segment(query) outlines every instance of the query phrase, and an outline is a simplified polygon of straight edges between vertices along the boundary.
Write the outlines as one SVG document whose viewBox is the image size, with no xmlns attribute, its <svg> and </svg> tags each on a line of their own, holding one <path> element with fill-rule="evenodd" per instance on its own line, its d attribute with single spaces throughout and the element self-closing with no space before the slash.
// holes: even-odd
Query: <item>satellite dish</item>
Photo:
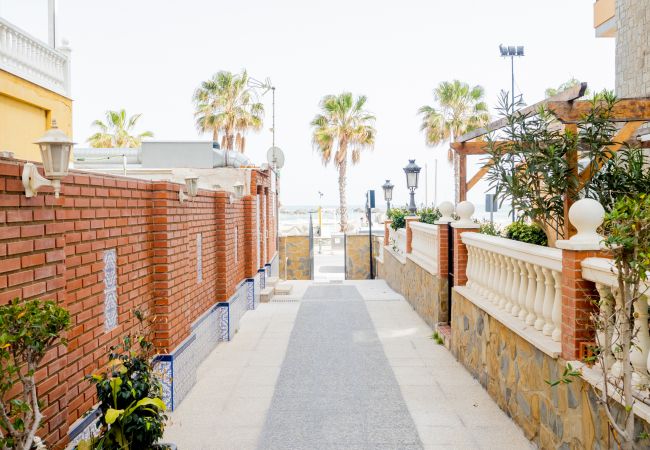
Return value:
<svg viewBox="0 0 650 450">
<path fill-rule="evenodd" d="M 268 149 L 267 154 L 267 160 L 270 165 L 280 170 L 283 166 L 285 161 L 283 152 L 278 146 L 273 146 Z"/>
</svg>

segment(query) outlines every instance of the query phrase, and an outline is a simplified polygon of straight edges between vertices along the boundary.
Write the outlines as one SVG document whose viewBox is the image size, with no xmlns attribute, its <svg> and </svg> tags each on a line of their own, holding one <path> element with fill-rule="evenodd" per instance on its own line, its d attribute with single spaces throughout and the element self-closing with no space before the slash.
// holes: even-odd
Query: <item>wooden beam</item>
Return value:
<svg viewBox="0 0 650 450">
<path fill-rule="evenodd" d="M 485 150 L 488 148 L 488 142 L 482 141 L 474 141 L 470 142 L 454 142 L 450 144 L 451 148 L 458 154 L 471 155 L 484 155 L 489 153 Z M 497 141 L 493 143 L 497 147 L 504 144 L 508 144 L 512 141 Z"/>
<path fill-rule="evenodd" d="M 457 181 L 459 185 L 459 197 L 458 202 L 467 200 L 467 166 L 466 155 L 462 154 L 459 154 L 458 157 L 459 168 L 458 169 L 459 178 Z"/>
<path fill-rule="evenodd" d="M 519 110 L 522 115 L 533 114 L 537 112 L 540 107 L 550 102 L 570 102 L 583 96 L 587 88 L 587 83 L 583 82 L 564 91 L 554 96 Z M 504 117 L 500 119 L 492 122 L 485 127 L 476 129 L 461 136 L 455 142 L 465 142 L 499 129 L 507 125 L 507 121 Z"/>
<path fill-rule="evenodd" d="M 468 191 L 474 187 L 483 177 L 484 175 L 488 173 L 492 160 L 489 161 L 486 165 L 482 166 L 479 170 L 470 180 L 467 184 L 466 189 L 466 191 Z"/>
<path fill-rule="evenodd" d="M 577 189 L 571 189 L 565 193 L 564 202 L 564 222 L 563 239 L 570 239 L 577 231 L 574 226 L 570 223 L 569 216 L 569 210 L 573 203 L 573 199 L 576 197 Z M 566 152 L 565 156 L 568 166 L 569 171 L 577 180 L 578 174 L 578 155 L 577 148 L 574 148 Z M 577 134 L 577 125 L 573 124 L 567 124 L 565 128 L 565 133 L 572 133 Z"/>
<path fill-rule="evenodd" d="M 610 120 L 614 122 L 631 122 L 640 121 L 645 122 L 650 121 L 650 98 L 620 99 L 614 106 Z M 555 113 L 559 120 L 566 124 L 577 123 L 592 110 L 592 103 L 588 101 L 564 102 L 551 101 L 547 103 L 547 107 Z"/>
<path fill-rule="evenodd" d="M 623 146 L 625 141 L 629 140 L 640 126 L 646 122 L 642 121 L 636 121 L 634 122 L 628 122 L 623 126 L 612 140 L 615 143 L 607 147 L 612 156 Z M 579 174 L 579 189 L 582 189 L 585 185 L 593 176 L 595 174 L 591 164 Z M 610 158 L 606 158 L 605 160 L 596 162 L 595 172 L 601 169 L 603 163 Z"/>
</svg>

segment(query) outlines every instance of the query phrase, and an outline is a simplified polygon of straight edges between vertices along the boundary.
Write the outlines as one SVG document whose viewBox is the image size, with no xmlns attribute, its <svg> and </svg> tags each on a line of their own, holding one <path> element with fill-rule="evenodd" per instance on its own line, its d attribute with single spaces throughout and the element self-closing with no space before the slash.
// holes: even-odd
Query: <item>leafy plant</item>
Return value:
<svg viewBox="0 0 650 450">
<path fill-rule="evenodd" d="M 560 378 L 556 380 L 545 380 L 545 383 L 549 384 L 551 387 L 555 387 L 561 383 L 566 384 L 573 382 L 573 379 L 581 376 L 581 371 L 575 370 L 571 364 L 567 363 Z"/>
<path fill-rule="evenodd" d="M 541 227 L 535 224 L 529 224 L 522 222 L 515 222 L 505 227 L 505 238 L 527 243 L 545 246 L 547 245 L 547 239 L 545 234 Z"/>
<path fill-rule="evenodd" d="M 439 345 L 443 345 L 444 343 L 444 341 L 441 335 L 440 335 L 437 331 L 432 334 L 432 339 Z"/>
<path fill-rule="evenodd" d="M 122 342 L 110 349 L 108 366 L 103 372 L 86 377 L 96 387 L 102 415 L 100 421 L 102 426 L 100 435 L 89 442 L 93 449 L 110 450 L 150 449 L 163 435 L 166 418 L 165 405 L 162 399 L 162 387 L 154 372 L 152 364 L 153 344 L 141 333 L 130 333 L 123 337 Z M 140 312 L 136 311 L 135 315 L 139 323 L 140 332 L 143 327 L 144 318 Z"/>
<path fill-rule="evenodd" d="M 438 220 L 439 220 L 442 215 L 438 209 L 433 207 L 427 207 L 420 209 L 417 213 L 419 217 L 419 221 L 423 223 L 430 224 L 434 224 Z"/>
<path fill-rule="evenodd" d="M 500 227 L 496 224 L 492 222 L 484 220 L 484 221 L 480 222 L 480 224 L 479 233 L 480 233 L 492 236 L 501 236 L 502 234 Z"/>
<path fill-rule="evenodd" d="M 582 186 L 577 176 L 579 169 L 574 160 L 580 161 L 583 169 L 592 174 L 605 172 L 614 167 L 620 167 L 620 161 L 607 163 L 613 152 L 611 148 L 617 128 L 611 117 L 617 99 L 612 93 L 605 91 L 592 97 L 590 110 L 576 125 L 574 130 L 568 127 L 563 131 L 553 112 L 542 106 L 535 114 L 523 114 L 519 111 L 513 112 L 507 95 L 502 94 L 498 109 L 507 123 L 500 134 L 488 135 L 486 151 L 489 155 L 487 179 L 494 188 L 502 203 L 507 199 L 521 219 L 527 219 L 539 225 L 545 232 L 548 241 L 552 246 L 557 238 L 565 238 L 564 208 L 566 199 L 576 200 L 582 196 L 601 198 L 600 192 L 614 193 L 606 184 L 616 179 L 618 184 L 629 185 L 634 184 L 632 172 L 628 178 L 621 170 L 614 174 L 597 176 L 586 180 Z M 603 206 L 614 205 L 611 200 Z M 520 100 L 515 106 L 521 106 Z"/>
<path fill-rule="evenodd" d="M 47 352 L 66 340 L 59 335 L 69 327 L 70 319 L 69 312 L 52 301 L 33 300 L 22 303 L 19 299 L 15 299 L 0 307 L 0 448 L 7 449 L 29 450 L 37 441 L 36 433 L 44 417 L 41 411 L 36 384 L 35 374 Z M 12 389 L 21 385 L 22 389 L 17 397 L 9 399 L 7 397 Z"/>
<path fill-rule="evenodd" d="M 405 228 L 406 224 L 406 217 L 411 214 L 407 209 L 403 208 L 392 208 L 388 215 L 389 219 L 392 221 L 390 226 L 393 230 L 397 230 L 401 228 Z"/>
<path fill-rule="evenodd" d="M 140 146 L 143 138 L 155 136 L 151 131 L 147 131 L 140 133 L 135 133 L 134 129 L 142 114 L 136 114 L 129 117 L 124 109 L 114 111 L 110 110 L 105 111 L 106 122 L 99 120 L 95 120 L 91 125 L 99 130 L 88 138 L 87 142 L 94 148 L 134 148 Z"/>
<path fill-rule="evenodd" d="M 643 193 L 635 196 L 624 197 L 616 202 L 613 209 L 605 216 L 604 227 L 607 238 L 603 241 L 613 257 L 617 282 L 617 286 L 608 297 L 601 297 L 600 314 L 595 316 L 596 326 L 599 331 L 596 335 L 599 346 L 598 356 L 603 369 L 603 388 L 599 397 L 611 426 L 621 438 L 621 447 L 625 449 L 634 448 L 634 423 L 633 370 L 630 353 L 632 349 L 639 346 L 638 339 L 639 329 L 635 329 L 635 305 L 642 295 L 646 295 L 646 284 L 650 267 L 650 195 Z M 610 384 L 609 377 L 615 378 L 613 385 L 620 397 L 625 411 L 622 415 L 613 410 L 611 397 L 608 393 Z M 613 354 L 619 365 L 617 370 L 608 371 Z"/>
</svg>

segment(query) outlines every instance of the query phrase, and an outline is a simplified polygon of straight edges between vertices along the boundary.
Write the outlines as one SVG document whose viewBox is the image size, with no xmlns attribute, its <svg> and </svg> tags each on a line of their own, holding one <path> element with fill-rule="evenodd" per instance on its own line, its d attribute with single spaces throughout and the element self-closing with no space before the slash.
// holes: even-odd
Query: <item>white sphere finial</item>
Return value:
<svg viewBox="0 0 650 450">
<path fill-rule="evenodd" d="M 456 207 L 456 212 L 459 216 L 459 220 L 454 223 L 461 226 L 465 226 L 467 225 L 471 226 L 475 225 L 472 219 L 472 216 L 475 210 L 474 206 L 471 202 L 467 201 L 461 201 Z"/>
<path fill-rule="evenodd" d="M 437 223 L 448 223 L 454 220 L 452 216 L 454 212 L 454 205 L 448 201 L 444 201 L 439 204 L 438 209 L 442 216 L 438 219 Z"/>
<path fill-rule="evenodd" d="M 597 200 L 586 198 L 577 201 L 569 208 L 569 219 L 571 223 L 577 230 L 577 234 L 569 239 L 572 242 L 599 245 L 604 238 L 596 232 L 604 220 L 605 212 L 603 207 Z"/>
</svg>

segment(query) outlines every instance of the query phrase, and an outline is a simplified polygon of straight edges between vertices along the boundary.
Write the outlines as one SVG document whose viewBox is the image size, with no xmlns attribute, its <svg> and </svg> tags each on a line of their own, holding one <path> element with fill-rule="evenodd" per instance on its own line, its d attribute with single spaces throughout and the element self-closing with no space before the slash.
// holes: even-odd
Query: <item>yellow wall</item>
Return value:
<svg viewBox="0 0 650 450">
<path fill-rule="evenodd" d="M 600 37 L 614 37 L 616 33 L 616 29 L 614 21 L 616 13 L 616 7 L 615 0 L 597 0 L 594 4 L 594 28 L 598 29 L 600 27 L 604 25 L 611 20 L 612 22 L 602 30 L 602 33 L 597 35 Z"/>
<path fill-rule="evenodd" d="M 56 119 L 58 127 L 68 135 L 72 137 L 72 100 L 4 71 L 0 69 L 0 151 L 10 151 L 14 153 L 16 158 L 34 161 L 41 161 L 40 154 L 37 146 L 33 142 L 44 134 L 49 127 L 52 119 Z"/>
</svg>

